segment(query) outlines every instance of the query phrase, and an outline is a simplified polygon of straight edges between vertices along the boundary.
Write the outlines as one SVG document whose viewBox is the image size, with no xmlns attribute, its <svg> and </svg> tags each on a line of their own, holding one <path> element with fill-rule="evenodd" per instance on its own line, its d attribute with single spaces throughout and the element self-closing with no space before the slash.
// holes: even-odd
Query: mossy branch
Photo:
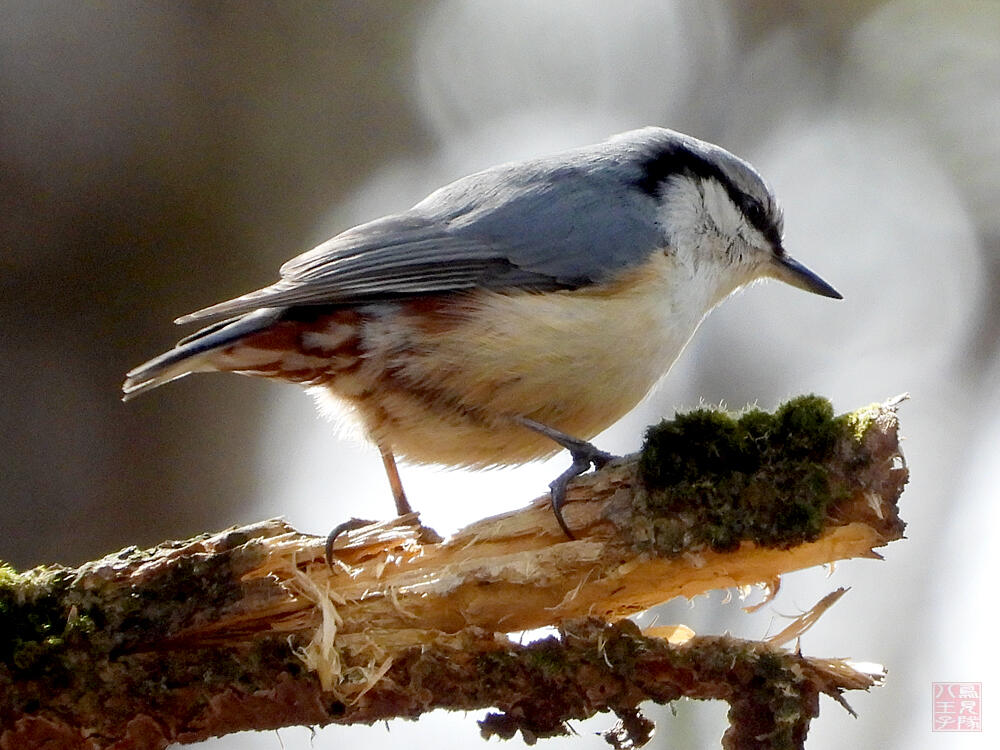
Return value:
<svg viewBox="0 0 1000 750">
<path fill-rule="evenodd" d="M 896 504 L 907 475 L 898 447 L 895 403 L 872 406 L 835 419 L 827 401 L 805 396 L 770 414 L 753 410 L 738 419 L 705 409 L 650 428 L 644 450 L 573 483 L 565 514 L 578 539 L 563 537 L 543 497 L 520 510 L 474 523 L 444 542 L 429 543 L 410 517 L 350 532 L 337 547 L 343 565 L 330 570 L 323 560 L 323 541 L 275 520 L 142 551 L 132 548 L 73 570 L 56 567 L 0 574 L 0 749 L 157 748 L 241 730 L 414 718 L 433 708 L 501 710 L 481 723 L 484 734 L 544 736 L 565 732 L 565 721 L 613 710 L 623 722 L 609 742 L 641 744 L 652 726 L 638 714 L 639 703 L 687 697 L 725 699 L 732 705 L 725 748 L 800 748 L 822 692 L 838 698 L 843 690 L 869 688 L 877 679 L 836 660 L 810 659 L 770 644 L 701 635 L 676 643 L 638 630 L 624 617 L 673 598 L 731 586 L 774 581 L 783 572 L 850 557 L 878 557 L 873 550 L 903 535 Z M 556 624 L 561 637 L 521 646 L 501 634 Z"/>
</svg>

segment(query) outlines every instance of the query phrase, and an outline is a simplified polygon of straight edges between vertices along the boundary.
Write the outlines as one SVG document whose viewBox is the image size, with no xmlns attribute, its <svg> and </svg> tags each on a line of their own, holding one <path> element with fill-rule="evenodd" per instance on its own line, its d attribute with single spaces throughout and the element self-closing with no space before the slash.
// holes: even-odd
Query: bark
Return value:
<svg viewBox="0 0 1000 750">
<path fill-rule="evenodd" d="M 859 672 L 844 661 L 805 658 L 777 644 L 640 631 L 625 617 L 680 595 L 690 597 L 712 589 L 775 581 L 784 572 L 851 557 L 879 557 L 874 549 L 903 536 L 896 503 L 908 475 L 899 452 L 895 401 L 834 418 L 827 402 L 811 397 L 791 401 L 773 414 L 751 412 L 738 419 L 710 411 L 695 412 L 650 429 L 644 450 L 573 482 L 564 513 L 577 539 L 563 536 L 544 497 L 521 509 L 477 522 L 440 542 L 407 517 L 349 532 L 338 540 L 335 566 L 324 562 L 324 541 L 274 520 L 146 550 L 131 548 L 73 570 L 55 567 L 0 574 L 0 748 L 159 748 L 241 730 L 415 718 L 429 709 L 500 709 L 481 723 L 484 735 L 523 733 L 528 740 L 565 732 L 566 721 L 612 710 L 622 722 L 607 738 L 615 745 L 640 745 L 652 730 L 637 708 L 648 699 L 662 704 L 680 697 L 727 700 L 732 708 L 724 748 L 801 748 L 821 692 L 832 696 L 877 684 L 879 675 Z M 521 646 L 504 634 L 550 625 L 559 627 L 559 636 Z"/>
</svg>

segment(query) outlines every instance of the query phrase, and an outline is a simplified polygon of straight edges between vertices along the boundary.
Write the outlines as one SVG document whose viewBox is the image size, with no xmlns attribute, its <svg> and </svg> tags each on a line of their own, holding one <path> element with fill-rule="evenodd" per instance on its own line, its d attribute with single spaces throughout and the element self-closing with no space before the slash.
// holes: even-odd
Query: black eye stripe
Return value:
<svg viewBox="0 0 1000 750">
<path fill-rule="evenodd" d="M 780 231 L 773 220 L 767 208 L 757 199 L 745 193 L 739 193 L 733 197 L 736 204 L 750 222 L 768 241 L 779 255 L 782 251 Z"/>
<path fill-rule="evenodd" d="M 641 176 L 634 183 L 639 189 L 654 198 L 658 198 L 664 182 L 673 175 L 693 175 L 703 179 L 714 179 L 724 188 L 729 197 L 757 230 L 775 247 L 780 248 L 781 241 L 779 225 L 780 219 L 772 215 L 771 209 L 758 199 L 738 188 L 719 166 L 702 156 L 678 144 L 674 144 L 658 151 L 641 164 Z"/>
<path fill-rule="evenodd" d="M 752 225 L 768 238 L 776 232 L 768 212 L 760 201 L 755 198 L 744 193 L 740 193 L 736 202 L 741 211 Z"/>
<path fill-rule="evenodd" d="M 756 199 L 744 193 L 741 194 L 737 203 L 738 207 L 756 228 L 761 229 L 767 222 L 767 214 L 762 204 Z"/>
</svg>

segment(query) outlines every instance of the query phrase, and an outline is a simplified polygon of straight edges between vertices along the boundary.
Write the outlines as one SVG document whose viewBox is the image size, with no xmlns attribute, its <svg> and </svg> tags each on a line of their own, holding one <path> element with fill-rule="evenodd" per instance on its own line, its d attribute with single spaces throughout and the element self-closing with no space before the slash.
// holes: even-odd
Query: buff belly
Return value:
<svg viewBox="0 0 1000 750">
<path fill-rule="evenodd" d="M 518 423 L 515 417 L 527 417 L 577 438 L 589 439 L 631 410 L 669 369 L 707 311 L 733 289 L 714 289 L 711 284 L 693 283 L 695 275 L 664 253 L 656 253 L 646 265 L 628 272 L 610 284 L 547 293 L 474 291 L 352 306 L 325 311 L 304 309 L 227 347 L 211 352 L 201 367 L 287 380 L 309 387 L 327 410 L 358 425 L 368 438 L 406 460 L 455 466 L 485 467 L 521 463 L 559 452 L 557 444 Z"/>
<path fill-rule="evenodd" d="M 350 413 L 361 425 L 369 437 L 409 461 L 475 467 L 522 463 L 556 453 L 560 446 L 515 422 L 511 417 L 524 416 L 585 440 L 609 426 L 635 406 L 670 367 L 701 320 L 672 308 L 669 284 L 661 268 L 645 269 L 612 286 L 542 294 L 481 292 L 409 303 L 387 303 L 357 308 L 362 317 L 355 364 L 314 387 L 320 399 Z"/>
</svg>

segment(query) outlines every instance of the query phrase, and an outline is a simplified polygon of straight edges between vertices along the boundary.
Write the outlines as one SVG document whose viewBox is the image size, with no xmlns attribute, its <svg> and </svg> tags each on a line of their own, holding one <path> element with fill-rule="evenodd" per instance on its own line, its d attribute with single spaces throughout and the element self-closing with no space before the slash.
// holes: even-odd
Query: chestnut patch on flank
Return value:
<svg viewBox="0 0 1000 750">
<path fill-rule="evenodd" d="M 220 351 L 229 360 L 223 365 L 217 363 L 220 369 L 284 380 L 305 385 L 318 385 L 328 383 L 339 375 L 356 370 L 359 365 L 362 352 L 358 334 L 365 318 L 354 309 L 323 310 L 303 308 L 289 311 L 287 316 L 265 329 L 250 334 Z M 330 347 L 308 345 L 308 341 L 323 341 L 324 337 L 341 343 Z M 310 358 L 316 363 L 301 361 Z"/>
<path fill-rule="evenodd" d="M 409 298 L 399 302 L 399 314 L 407 323 L 423 333 L 434 335 L 449 331 L 469 315 L 475 307 L 474 295 L 466 293 L 453 293 Z"/>
<path fill-rule="evenodd" d="M 307 354 L 312 353 L 302 342 L 302 335 L 309 332 L 320 334 L 324 333 L 332 327 L 342 326 L 357 329 L 361 325 L 362 316 L 354 309 L 340 309 L 332 312 L 311 316 L 301 314 L 282 320 L 263 330 L 249 335 L 240 341 L 239 345 L 258 349 L 280 351 L 299 351 Z M 357 355 L 357 337 L 351 337 L 336 352 L 342 355 Z"/>
</svg>

